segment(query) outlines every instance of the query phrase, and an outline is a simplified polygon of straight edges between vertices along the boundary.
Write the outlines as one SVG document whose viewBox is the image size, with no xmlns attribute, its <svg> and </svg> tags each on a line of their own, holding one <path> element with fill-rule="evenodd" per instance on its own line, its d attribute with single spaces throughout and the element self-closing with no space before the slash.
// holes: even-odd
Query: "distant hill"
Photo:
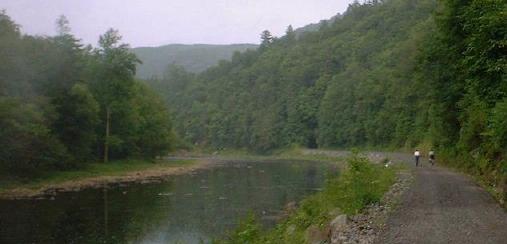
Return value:
<svg viewBox="0 0 507 244">
<path fill-rule="evenodd" d="M 138 66 L 137 77 L 142 78 L 150 78 L 154 76 L 161 77 L 169 64 L 176 64 L 184 67 L 186 71 L 194 73 L 199 73 L 217 64 L 221 60 L 230 60 L 234 52 L 238 51 L 242 52 L 248 49 L 255 49 L 259 46 L 255 44 L 237 44 L 223 45 L 201 44 L 194 44 L 190 45 L 184 44 L 171 44 L 157 47 L 139 47 L 131 49 L 143 63 Z M 343 17 L 339 12 L 338 14 L 326 20 L 322 20 L 317 23 L 308 24 L 295 30 L 297 36 L 300 37 L 303 33 L 314 32 L 318 31 L 322 25 L 332 24 Z"/>
<path fill-rule="evenodd" d="M 217 64 L 221 60 L 229 60 L 235 51 L 244 51 L 248 49 L 256 49 L 259 45 L 251 44 L 212 45 L 206 44 L 196 44 L 192 45 L 178 44 L 171 44 L 157 47 L 144 47 L 132 48 L 133 51 L 143 63 L 138 66 L 137 75 L 140 78 L 149 78 L 153 76 L 161 77 L 164 71 L 168 65 L 173 63 L 184 67 L 187 71 L 197 73 L 203 71 L 212 66 Z"/>
</svg>

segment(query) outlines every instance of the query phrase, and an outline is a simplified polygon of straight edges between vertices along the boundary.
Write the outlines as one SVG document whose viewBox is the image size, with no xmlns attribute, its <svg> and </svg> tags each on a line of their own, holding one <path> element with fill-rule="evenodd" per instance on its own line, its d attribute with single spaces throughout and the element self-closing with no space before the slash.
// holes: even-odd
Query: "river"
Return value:
<svg viewBox="0 0 507 244">
<path fill-rule="evenodd" d="M 252 212 L 258 217 L 266 228 L 272 227 L 288 202 L 301 200 L 304 196 L 317 192 L 323 185 L 327 175 L 331 172 L 336 173 L 336 168 L 329 164 L 304 161 L 283 161 L 247 162 L 224 162 L 222 166 L 199 170 L 186 175 L 172 176 L 162 183 L 115 185 L 110 185 L 101 189 L 89 189 L 78 192 L 61 193 L 50 199 L 12 200 L 0 200 L 0 243 L 198 243 L 202 242 L 207 243 L 213 238 L 222 237 L 236 226 L 241 218 Z"/>
</svg>

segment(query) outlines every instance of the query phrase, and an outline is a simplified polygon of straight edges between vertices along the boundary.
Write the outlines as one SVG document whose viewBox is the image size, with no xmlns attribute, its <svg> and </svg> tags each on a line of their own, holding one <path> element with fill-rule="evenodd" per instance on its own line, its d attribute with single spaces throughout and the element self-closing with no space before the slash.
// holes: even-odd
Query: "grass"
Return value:
<svg viewBox="0 0 507 244">
<path fill-rule="evenodd" d="M 244 149 L 228 149 L 216 150 L 214 151 L 210 149 L 199 149 L 195 151 L 191 151 L 190 155 L 198 156 L 214 154 L 212 155 L 220 157 L 227 159 L 252 160 L 308 160 L 313 161 L 336 162 L 344 162 L 346 158 L 344 157 L 329 156 L 324 154 L 308 154 L 304 152 L 307 149 L 298 146 L 294 146 L 267 152 L 264 154 L 260 154 Z"/>
<path fill-rule="evenodd" d="M 325 228 L 338 212 L 350 215 L 359 213 L 367 206 L 372 203 L 379 202 L 384 194 L 396 180 L 395 174 L 399 168 L 393 167 L 386 168 L 381 165 L 374 165 L 365 158 L 354 153 L 347 161 L 348 165 L 347 169 L 339 176 L 336 175 L 329 179 L 324 189 L 320 192 L 308 197 L 302 201 L 297 211 L 292 214 L 285 220 L 277 225 L 274 229 L 268 230 L 262 230 L 260 225 L 252 214 L 247 218 L 241 221 L 239 227 L 235 230 L 226 238 L 222 240 L 215 240 L 214 243 L 305 243 L 305 231 L 311 226 L 315 226 L 319 228 Z"/>
<path fill-rule="evenodd" d="M 186 166 L 190 166 L 197 162 L 194 160 L 156 161 L 135 160 L 121 160 L 117 161 L 112 161 L 108 163 L 94 163 L 88 164 L 82 168 L 73 170 L 63 171 L 55 171 L 42 173 L 35 177 L 26 178 L 14 177 L 2 177 L 0 184 L 0 194 L 12 190 L 19 188 L 32 189 L 38 189 L 46 186 L 53 185 L 90 178 L 114 176 L 122 176 L 134 172 L 141 172 L 147 170 Z"/>
</svg>

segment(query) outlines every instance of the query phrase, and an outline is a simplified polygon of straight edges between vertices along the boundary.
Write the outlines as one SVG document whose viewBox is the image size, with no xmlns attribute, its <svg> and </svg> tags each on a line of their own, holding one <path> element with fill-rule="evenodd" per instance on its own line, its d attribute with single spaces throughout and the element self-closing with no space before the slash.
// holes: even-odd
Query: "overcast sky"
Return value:
<svg viewBox="0 0 507 244">
<path fill-rule="evenodd" d="M 154 46 L 173 43 L 182 43 L 186 44 L 197 43 L 223 44 L 238 43 L 259 43 L 259 34 L 267 28 L 276 36 L 282 35 L 289 24 L 296 28 L 325 19 L 344 11 L 352 0 L 0 0 L 0 9 L 5 9 L 10 17 L 17 23 L 21 25 L 23 33 L 43 35 L 55 35 L 55 21 L 59 15 L 64 15 L 69 19 L 73 34 L 87 44 L 96 44 L 99 35 L 111 27 L 119 30 L 123 37 L 123 41 L 134 47 L 143 46 Z"/>
</svg>

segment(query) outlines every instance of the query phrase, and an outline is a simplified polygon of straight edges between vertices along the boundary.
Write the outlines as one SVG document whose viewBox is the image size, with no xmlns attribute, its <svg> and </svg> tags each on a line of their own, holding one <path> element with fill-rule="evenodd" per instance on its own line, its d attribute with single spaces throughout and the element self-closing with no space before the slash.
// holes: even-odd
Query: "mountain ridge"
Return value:
<svg viewBox="0 0 507 244">
<path fill-rule="evenodd" d="M 186 70 L 193 73 L 199 73 L 216 64 L 221 60 L 230 60 L 235 51 L 242 52 L 251 49 L 256 49 L 259 45 L 246 43 L 230 44 L 177 44 L 170 44 L 153 47 L 137 47 L 131 49 L 143 63 L 137 66 L 137 77 L 145 79 L 155 77 L 162 77 L 168 65 L 173 64 L 181 66 Z"/>
</svg>

